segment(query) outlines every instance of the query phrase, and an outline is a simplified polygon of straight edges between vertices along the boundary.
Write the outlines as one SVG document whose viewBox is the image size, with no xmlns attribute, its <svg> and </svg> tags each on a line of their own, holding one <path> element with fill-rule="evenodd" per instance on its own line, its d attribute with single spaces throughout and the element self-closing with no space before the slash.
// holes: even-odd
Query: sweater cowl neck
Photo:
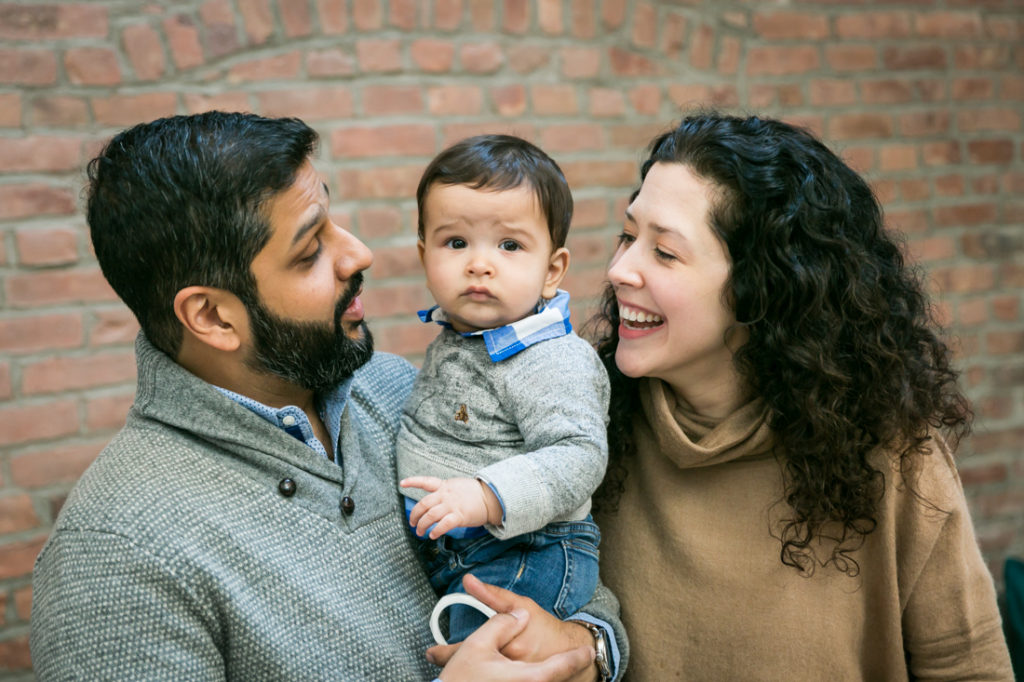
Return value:
<svg viewBox="0 0 1024 682">
<path fill-rule="evenodd" d="M 639 385 L 639 394 L 650 432 L 646 436 L 652 439 L 659 451 L 681 468 L 701 467 L 719 464 L 741 458 L 768 455 L 772 447 L 772 438 L 768 422 L 768 411 L 762 399 L 757 398 L 745 404 L 725 418 L 717 419 L 699 415 L 684 401 L 678 398 L 668 385 L 660 379 L 644 378 Z"/>
</svg>

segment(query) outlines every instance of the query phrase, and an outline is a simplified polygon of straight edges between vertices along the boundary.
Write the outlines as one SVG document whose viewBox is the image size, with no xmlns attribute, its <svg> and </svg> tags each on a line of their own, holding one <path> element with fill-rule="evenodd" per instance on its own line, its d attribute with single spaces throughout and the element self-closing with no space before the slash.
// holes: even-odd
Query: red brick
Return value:
<svg viewBox="0 0 1024 682">
<path fill-rule="evenodd" d="M 907 136 L 929 136 L 947 133 L 950 127 L 950 114 L 946 111 L 940 111 L 930 110 L 925 112 L 904 114 L 900 116 L 900 131 Z"/>
<path fill-rule="evenodd" d="M 27 395 L 69 391 L 134 381 L 135 375 L 135 363 L 134 352 L 128 352 L 97 354 L 76 357 L 58 356 L 25 365 L 22 371 L 22 391 Z"/>
<path fill-rule="evenodd" d="M 601 150 L 605 145 L 602 125 L 594 123 L 576 123 L 572 124 L 552 125 L 541 130 L 541 147 L 551 153 L 558 153 Z"/>
<path fill-rule="evenodd" d="M 992 78 L 973 77 L 971 78 L 959 78 L 952 81 L 951 93 L 954 100 L 968 101 L 989 100 L 993 97 L 995 90 L 995 82 Z"/>
<path fill-rule="evenodd" d="M 170 116 L 176 113 L 177 103 L 177 98 L 174 92 L 155 92 L 146 94 L 132 95 L 115 95 L 104 98 L 98 97 L 92 99 L 92 106 L 97 122 L 108 125 L 123 126 L 128 126 L 162 117 Z"/>
<path fill-rule="evenodd" d="M 241 14 L 245 31 L 249 44 L 257 45 L 266 43 L 274 33 L 275 20 L 269 0 L 237 0 L 238 8 Z"/>
<path fill-rule="evenodd" d="M 721 46 L 718 59 L 717 69 L 720 74 L 732 75 L 738 73 L 743 50 L 743 45 L 738 39 L 732 36 L 726 36 L 721 39 Z"/>
<path fill-rule="evenodd" d="M 310 121 L 315 121 L 352 116 L 354 107 L 351 89 L 347 87 L 334 87 L 318 86 L 283 90 L 265 91 L 256 94 L 259 110 L 264 115 L 273 117 L 294 116 Z"/>
<path fill-rule="evenodd" d="M 72 400 L 60 400 L 28 405 L 21 404 L 0 408 L 0 422 L 6 426 L 0 431 L 0 445 L 20 444 L 69 436 L 78 432 L 78 409 Z"/>
<path fill-rule="evenodd" d="M 478 86 L 470 85 L 448 85 L 429 88 L 427 93 L 428 107 L 431 114 L 438 115 L 475 115 L 481 112 L 483 105 L 483 93 Z"/>
<path fill-rule="evenodd" d="M 235 18 L 234 13 L 228 0 L 206 0 L 199 7 L 200 18 L 204 26 L 202 37 L 206 56 L 215 59 L 237 51 L 241 47 L 235 25 Z"/>
<path fill-rule="evenodd" d="M 490 95 L 498 114 L 502 116 L 520 116 L 526 111 L 526 90 L 524 86 L 515 84 L 492 89 Z"/>
<path fill-rule="evenodd" d="M 589 110 L 590 115 L 596 117 L 622 117 L 626 112 L 626 104 L 624 94 L 620 91 L 616 89 L 606 88 L 592 88 L 589 93 L 589 99 L 590 103 Z"/>
<path fill-rule="evenodd" d="M 944 197 L 955 196 L 963 196 L 965 187 L 964 178 L 960 175 L 944 175 L 939 176 L 934 179 L 937 194 Z"/>
<path fill-rule="evenodd" d="M 995 272 L 994 267 L 987 265 L 979 266 L 965 266 L 945 268 L 935 268 L 930 273 L 933 280 L 944 294 L 953 293 L 981 292 L 991 290 L 995 283 Z"/>
<path fill-rule="evenodd" d="M 22 99 L 20 93 L 0 93 L 0 127 L 6 127 L 15 128 L 22 126 Z"/>
<path fill-rule="evenodd" d="M 484 32 L 492 30 L 495 26 L 496 16 L 496 4 L 491 0 L 469 0 L 469 5 L 471 22 L 474 29 L 479 32 Z"/>
<path fill-rule="evenodd" d="M 12 388 L 11 371 L 10 363 L 6 362 L 0 362 L 0 400 L 7 400 L 11 398 L 13 394 Z M 2 479 L 0 479 L 0 483 L 2 483 Z"/>
<path fill-rule="evenodd" d="M 37 126 L 70 128 L 83 126 L 89 124 L 89 112 L 88 103 L 81 98 L 68 96 L 41 96 L 34 98 L 31 102 L 31 120 Z"/>
<path fill-rule="evenodd" d="M 906 12 L 856 12 L 838 16 L 835 23 L 837 37 L 846 40 L 852 39 L 856 40 L 895 39 L 909 37 L 911 29 L 910 14 Z"/>
<path fill-rule="evenodd" d="M 199 40 L 199 31 L 194 21 L 189 15 L 179 14 L 167 18 L 163 23 L 164 32 L 167 38 L 172 59 L 179 70 L 188 70 L 201 65 L 204 61 L 202 47 Z"/>
<path fill-rule="evenodd" d="M 579 109 L 575 87 L 568 85 L 533 85 L 530 90 L 531 99 L 533 106 L 533 113 L 537 115 L 556 115 L 575 114 Z"/>
<path fill-rule="evenodd" d="M 133 314 L 125 307 L 108 310 L 95 310 L 92 315 L 93 319 L 90 326 L 88 336 L 90 346 L 125 345 L 133 342 L 139 330 L 139 326 Z"/>
<path fill-rule="evenodd" d="M 897 70 L 946 69 L 947 65 L 946 53 L 944 48 L 940 46 L 915 46 L 913 47 L 888 47 L 883 52 L 883 63 L 886 69 Z"/>
<path fill-rule="evenodd" d="M 864 45 L 841 45 L 827 47 L 825 51 L 826 62 L 835 70 L 844 72 L 861 71 L 873 71 L 877 69 L 878 63 L 878 56 L 876 47 Z"/>
<path fill-rule="evenodd" d="M 402 232 L 403 228 L 402 219 L 402 212 L 392 206 L 361 207 L 357 213 L 357 221 L 360 235 L 366 240 L 372 240 L 377 238 L 393 236 Z M 364 292 L 363 300 L 366 300 Z"/>
<path fill-rule="evenodd" d="M 842 140 L 868 138 L 890 138 L 893 134 L 893 124 L 890 116 L 880 113 L 836 115 L 829 121 L 828 134 L 830 139 Z"/>
<path fill-rule="evenodd" d="M 675 12 L 670 12 L 666 16 L 663 22 L 660 50 L 667 56 L 671 58 L 677 57 L 686 43 L 689 22 L 686 16 Z"/>
<path fill-rule="evenodd" d="M 29 308 L 48 304 L 114 300 L 116 296 L 98 269 L 88 270 L 48 270 L 15 274 L 6 278 L 7 304 L 16 308 Z"/>
<path fill-rule="evenodd" d="M 604 0 L 601 3 L 601 17 L 603 25 L 608 29 L 615 29 L 619 27 L 624 23 L 626 16 L 626 0 Z"/>
<path fill-rule="evenodd" d="M 530 13 L 530 4 L 528 0 L 505 0 L 502 4 L 503 9 L 502 20 L 502 29 L 506 32 L 516 34 L 522 34 L 526 32 L 529 27 L 531 18 Z"/>
<path fill-rule="evenodd" d="M 1010 50 L 1007 46 L 996 44 L 988 44 L 984 45 L 957 46 L 954 55 L 954 61 L 957 68 L 974 70 L 987 69 L 1004 69 L 1012 63 Z"/>
<path fill-rule="evenodd" d="M 104 439 L 90 444 L 72 445 L 59 445 L 52 449 L 35 451 L 10 456 L 11 479 L 15 485 L 28 489 L 32 489 L 59 484 L 71 483 L 77 480 L 108 442 Z"/>
<path fill-rule="evenodd" d="M 442 146 L 445 147 L 467 137 L 483 134 L 508 134 L 517 136 L 530 141 L 536 142 L 537 135 L 533 126 L 518 120 L 504 122 L 490 122 L 456 123 L 444 124 L 442 131 Z"/>
<path fill-rule="evenodd" d="M 370 158 L 389 155 L 402 156 L 432 155 L 436 150 L 436 135 L 434 126 L 430 124 L 405 124 L 379 127 L 355 126 L 336 129 L 331 136 L 331 148 L 333 157 L 350 158 Z"/>
<path fill-rule="evenodd" d="M 572 255 L 573 269 L 582 269 L 585 264 L 604 266 L 611 256 L 612 241 L 608 239 L 607 235 L 590 233 L 576 233 L 570 232 L 567 241 L 567 245 Z M 597 292 L 591 291 L 587 293 L 593 294 Z"/>
<path fill-rule="evenodd" d="M 938 165 L 947 165 L 959 163 L 961 159 L 961 151 L 959 143 L 951 141 L 949 142 L 939 142 L 927 143 L 922 145 L 922 158 L 924 163 L 931 166 Z"/>
<path fill-rule="evenodd" d="M 886 171 L 895 171 L 915 169 L 918 165 L 917 158 L 917 147 L 912 145 L 897 145 L 886 145 L 879 150 L 879 162 L 881 170 Z"/>
<path fill-rule="evenodd" d="M 984 164 L 991 163 L 1010 163 L 1013 159 L 1013 144 L 1011 140 L 981 140 L 969 141 L 967 145 L 968 157 L 971 162 Z"/>
<path fill-rule="evenodd" d="M 357 62 L 363 71 L 372 73 L 391 72 L 401 71 L 402 66 L 399 40 L 359 40 L 356 45 Z"/>
<path fill-rule="evenodd" d="M 603 290 L 606 277 L 606 270 L 604 266 L 588 268 L 571 268 L 564 281 L 563 288 L 573 292 L 579 301 L 598 294 Z M 581 319 L 586 319 L 591 316 L 587 315 Z"/>
<path fill-rule="evenodd" d="M 934 209 L 936 225 L 940 227 L 959 226 L 970 226 L 995 222 L 997 215 L 997 205 L 989 203 L 978 203 L 976 204 L 964 204 L 953 206 L 938 207 Z"/>
<path fill-rule="evenodd" d="M 454 31 L 460 27 L 465 9 L 463 0 L 435 0 L 433 7 L 433 26 L 444 31 Z"/>
<path fill-rule="evenodd" d="M 504 56 L 499 45 L 492 43 L 473 43 L 460 46 L 459 52 L 460 62 L 466 71 L 472 73 L 492 73 L 500 69 L 504 61 Z"/>
<path fill-rule="evenodd" d="M 918 35 L 927 38 L 958 39 L 975 39 L 983 37 L 983 28 L 980 15 L 976 13 L 941 12 L 929 13 L 920 12 L 915 14 L 915 30 Z"/>
<path fill-rule="evenodd" d="M 449 41 L 430 39 L 421 39 L 413 42 L 410 48 L 410 55 L 415 65 L 423 71 L 434 73 L 445 73 L 451 71 L 454 62 L 455 50 L 454 44 Z"/>
<path fill-rule="evenodd" d="M 0 320 L 0 351 L 9 352 L 35 352 L 41 350 L 71 348 L 80 346 L 83 339 L 82 319 L 80 314 L 64 314 L 42 315 L 35 314 L 29 317 L 8 317 Z"/>
<path fill-rule="evenodd" d="M 510 68 L 518 74 L 530 74 L 551 62 L 552 53 L 545 47 L 539 45 L 522 43 L 510 46 L 506 53 L 506 60 Z"/>
<path fill-rule="evenodd" d="M 159 35 L 153 27 L 147 24 L 134 24 L 124 28 L 121 35 L 122 44 L 137 79 L 149 81 L 157 80 L 165 74 L 166 68 L 164 53 L 160 43 Z"/>
<path fill-rule="evenodd" d="M 292 38 L 309 36 L 312 32 L 312 19 L 308 3 L 302 2 L 280 2 L 278 6 L 286 37 Z"/>
<path fill-rule="evenodd" d="M 827 17 L 822 15 L 797 12 L 765 12 L 755 13 L 753 24 L 755 31 L 763 38 L 774 40 L 797 39 L 809 41 L 817 41 L 827 38 L 830 34 Z"/>
<path fill-rule="evenodd" d="M 613 73 L 617 76 L 647 76 L 656 75 L 660 72 L 657 64 L 650 59 L 639 54 L 621 48 L 613 47 L 608 50 L 608 60 Z"/>
<path fill-rule="evenodd" d="M 570 78 L 591 78 L 599 74 L 601 63 L 601 52 L 595 47 L 571 46 L 563 48 L 560 52 L 561 71 L 563 76 Z"/>
<path fill-rule="evenodd" d="M 375 325 L 375 342 L 379 339 L 379 345 L 381 351 L 409 356 L 422 355 L 430 341 L 437 335 L 437 331 L 417 321 L 408 323 L 383 325 Z"/>
<path fill-rule="evenodd" d="M 0 50 L 0 84 L 7 84 L 33 86 L 48 85 L 55 83 L 57 75 L 57 65 L 55 52 L 49 50 L 6 48 Z"/>
<path fill-rule="evenodd" d="M 76 138 L 45 136 L 31 136 L 19 139 L 7 138 L 0 139 L 0 172 L 65 171 L 77 169 L 81 166 L 81 140 Z"/>
<path fill-rule="evenodd" d="M 306 57 L 306 66 L 308 75 L 313 78 L 322 77 L 348 76 L 354 74 L 356 70 L 356 61 L 354 55 L 342 49 L 311 50 Z"/>
<path fill-rule="evenodd" d="M 1021 301 L 1019 297 L 1015 296 L 1004 296 L 991 299 L 993 313 L 994 317 L 1000 320 L 1007 321 L 1016 321 L 1020 319 L 1021 315 Z M 1021 377 L 1019 383 L 1024 385 L 1024 371 L 1022 371 Z"/>
<path fill-rule="evenodd" d="M 570 162 L 560 164 L 570 186 L 577 190 L 586 187 L 615 187 L 620 188 L 631 187 L 639 177 L 637 164 L 633 161 L 593 160 L 592 161 Z"/>
<path fill-rule="evenodd" d="M 640 85 L 630 89 L 628 94 L 631 106 L 637 114 L 646 115 L 655 115 L 659 113 L 661 102 L 661 91 L 659 85 Z"/>
<path fill-rule="evenodd" d="M 19 621 L 28 621 L 30 617 L 33 593 L 31 585 L 27 585 L 21 588 L 17 589 L 13 592 L 16 614 Z"/>
<path fill-rule="evenodd" d="M 959 129 L 963 132 L 994 131 L 1018 131 L 1021 127 L 1021 117 L 1018 111 L 1007 108 L 992 108 L 962 111 L 957 113 L 957 122 Z"/>
<path fill-rule="evenodd" d="M 30 3 L 22 4 L 0 4 L 0 39 L 27 40 L 48 40 L 64 38 L 103 38 L 107 36 L 108 28 L 108 16 L 106 7 L 83 2 L 78 4 L 57 5 L 57 4 L 34 5 Z"/>
<path fill-rule="evenodd" d="M 810 102 L 817 106 L 847 106 L 857 101 L 854 83 L 846 79 L 814 79 L 809 84 Z"/>
<path fill-rule="evenodd" d="M 607 133 L 610 143 L 610 147 L 633 152 L 645 149 L 654 137 L 665 130 L 665 124 L 659 121 L 642 124 L 629 124 L 615 125 L 608 129 Z"/>
<path fill-rule="evenodd" d="M 74 213 L 76 208 L 75 199 L 71 191 L 65 188 L 46 185 L 38 183 L 0 186 L 0 219 L 12 219 L 42 215 L 68 215 Z"/>
<path fill-rule="evenodd" d="M 366 289 L 361 297 L 368 316 L 375 319 L 392 316 L 408 318 L 417 311 L 433 304 L 430 293 L 422 283 L 410 284 L 389 284 L 377 284 Z"/>
<path fill-rule="evenodd" d="M 368 116 L 384 116 L 402 114 L 418 114 L 424 112 L 424 98 L 421 88 L 416 85 L 371 85 L 365 87 L 362 92 L 362 113 Z"/>
<path fill-rule="evenodd" d="M 562 0 L 537 0 L 538 25 L 543 33 L 549 35 L 560 35 L 564 33 L 565 29 L 563 17 L 563 5 Z M 642 6 L 638 6 L 637 11 L 638 13 Z"/>
<path fill-rule="evenodd" d="M 351 4 L 353 24 L 358 31 L 374 31 L 383 27 L 383 12 L 380 0 L 352 0 Z"/>
<path fill-rule="evenodd" d="M 35 528 L 39 525 L 39 519 L 34 509 L 31 497 L 25 493 L 0 497 L 0 534 L 10 534 Z"/>
<path fill-rule="evenodd" d="M 658 28 L 658 18 L 657 9 L 648 2 L 638 2 L 632 12 L 632 24 L 631 43 L 635 46 L 642 48 L 651 48 L 655 46 Z"/>
<path fill-rule="evenodd" d="M 570 17 L 571 33 L 574 38 L 581 39 L 592 39 L 596 34 L 597 20 L 595 6 L 597 0 L 570 0 Z"/>
<path fill-rule="evenodd" d="M 948 260 L 956 256 L 956 248 L 954 240 L 948 237 L 935 237 L 924 239 L 914 240 L 908 244 L 909 252 L 914 261 L 927 263 L 931 262 Z"/>
<path fill-rule="evenodd" d="M 19 635 L 0 641 L 0 670 L 9 671 L 31 671 L 31 658 L 29 648 L 29 635 Z"/>
<path fill-rule="evenodd" d="M 417 10 L 417 5 L 415 0 L 390 0 L 389 7 L 389 25 L 396 27 L 402 30 L 410 31 L 417 27 L 418 23 Z"/>
<path fill-rule="evenodd" d="M 187 93 L 183 95 L 185 109 L 192 114 L 215 110 L 226 111 L 252 111 L 249 95 L 243 92 L 229 92 L 208 94 L 202 93 Z"/>
<path fill-rule="evenodd" d="M 419 178 L 426 164 L 375 168 L 344 170 L 339 172 L 337 183 L 342 198 L 396 198 L 407 199 L 414 196 Z"/>
<path fill-rule="evenodd" d="M 1000 355 L 1018 353 L 1024 352 L 1024 332 L 1014 331 L 1007 331 L 1005 332 L 992 332 L 986 336 L 987 347 L 990 354 L 998 354 Z"/>
<path fill-rule="evenodd" d="M 696 29 L 691 39 L 689 58 L 689 62 L 695 69 L 706 70 L 712 66 L 712 62 L 714 45 L 714 33 L 712 28 L 706 25 L 702 25 Z"/>
<path fill-rule="evenodd" d="M 923 179 L 907 179 L 899 181 L 900 195 L 905 201 L 918 201 L 929 198 L 931 194 L 929 183 Z"/>
<path fill-rule="evenodd" d="M 1005 463 L 997 462 L 980 465 L 973 465 L 968 463 L 963 464 L 958 467 L 958 472 L 963 485 L 968 486 L 972 486 L 995 483 L 999 483 L 1007 479 L 1007 468 Z"/>
<path fill-rule="evenodd" d="M 572 225 L 572 229 L 576 230 L 608 226 L 608 205 L 606 200 L 602 198 L 580 198 L 575 201 Z"/>
<path fill-rule="evenodd" d="M 1024 100 L 1024 77 L 1008 75 L 1004 75 L 1000 79 L 999 89 L 1003 100 L 1012 100 L 1019 101 Z"/>
<path fill-rule="evenodd" d="M 85 424 L 89 432 L 107 431 L 120 429 L 125 423 L 127 413 L 134 400 L 134 393 L 116 395 L 108 395 L 91 399 L 86 404 L 86 413 Z"/>
<path fill-rule="evenodd" d="M 68 228 L 23 228 L 16 231 L 15 236 L 16 245 L 20 264 L 32 266 L 45 265 L 62 265 L 76 262 L 78 258 L 78 232 Z"/>
<path fill-rule="evenodd" d="M 914 93 L 912 83 L 902 80 L 863 81 L 860 85 L 862 97 L 865 103 L 874 104 L 882 104 L 903 103 L 913 101 Z"/>
<path fill-rule="evenodd" d="M 315 0 L 320 18 L 320 25 L 324 33 L 330 35 L 335 35 L 345 33 L 348 27 L 347 20 L 347 0 Z"/>
<path fill-rule="evenodd" d="M 121 82 L 122 78 L 116 53 L 109 48 L 91 47 L 69 48 L 64 55 L 64 66 L 70 82 L 75 85 L 115 85 Z"/>
<path fill-rule="evenodd" d="M 228 83 L 235 83 L 255 81 L 297 79 L 299 75 L 301 56 L 299 52 L 293 51 L 287 53 L 240 62 L 230 69 L 226 79 Z"/>
<path fill-rule="evenodd" d="M 753 47 L 749 49 L 747 61 L 747 73 L 752 76 L 767 75 L 789 75 L 805 73 L 818 69 L 820 63 L 818 49 L 808 46 L 798 46 L 796 47 Z"/>
<path fill-rule="evenodd" d="M 414 274 L 419 274 L 422 270 L 417 249 L 411 246 L 385 247 L 374 249 L 374 277 L 379 278 L 399 277 Z"/>
</svg>

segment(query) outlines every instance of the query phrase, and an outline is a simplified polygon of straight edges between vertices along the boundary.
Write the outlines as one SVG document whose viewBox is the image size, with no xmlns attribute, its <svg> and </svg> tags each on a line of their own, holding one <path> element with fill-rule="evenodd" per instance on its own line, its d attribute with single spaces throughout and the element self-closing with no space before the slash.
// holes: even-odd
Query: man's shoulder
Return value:
<svg viewBox="0 0 1024 682">
<path fill-rule="evenodd" d="M 389 353 L 375 352 L 371 360 L 354 373 L 351 396 L 358 402 L 371 404 L 387 414 L 400 409 L 409 395 L 417 373 L 416 367 L 402 357 Z"/>
</svg>

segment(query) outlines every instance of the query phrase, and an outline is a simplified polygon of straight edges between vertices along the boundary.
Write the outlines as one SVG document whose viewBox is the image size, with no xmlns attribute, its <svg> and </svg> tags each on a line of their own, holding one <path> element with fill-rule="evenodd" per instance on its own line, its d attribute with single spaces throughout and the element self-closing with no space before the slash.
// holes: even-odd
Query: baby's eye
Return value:
<svg viewBox="0 0 1024 682">
<path fill-rule="evenodd" d="M 514 240 L 509 239 L 501 242 L 499 246 L 500 249 L 508 251 L 516 251 L 522 248 L 520 244 Z"/>
<path fill-rule="evenodd" d="M 445 241 L 444 245 L 450 248 L 455 249 L 461 249 L 466 248 L 467 245 L 465 240 L 461 238 L 457 237 L 452 237 Z"/>
</svg>

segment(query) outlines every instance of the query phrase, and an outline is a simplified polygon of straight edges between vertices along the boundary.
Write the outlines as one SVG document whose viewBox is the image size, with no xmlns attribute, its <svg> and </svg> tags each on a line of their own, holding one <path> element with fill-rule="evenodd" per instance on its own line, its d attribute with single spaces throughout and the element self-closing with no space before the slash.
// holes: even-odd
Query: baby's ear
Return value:
<svg viewBox="0 0 1024 682">
<path fill-rule="evenodd" d="M 420 261 L 421 261 L 421 265 L 423 264 L 425 247 L 424 242 L 421 238 L 417 242 L 417 249 Z"/>
<path fill-rule="evenodd" d="M 542 297 L 546 299 L 553 298 L 557 292 L 559 286 L 566 275 L 570 260 L 569 250 L 564 247 L 560 247 L 552 253 L 549 261 L 549 265 L 542 292 Z"/>
</svg>

